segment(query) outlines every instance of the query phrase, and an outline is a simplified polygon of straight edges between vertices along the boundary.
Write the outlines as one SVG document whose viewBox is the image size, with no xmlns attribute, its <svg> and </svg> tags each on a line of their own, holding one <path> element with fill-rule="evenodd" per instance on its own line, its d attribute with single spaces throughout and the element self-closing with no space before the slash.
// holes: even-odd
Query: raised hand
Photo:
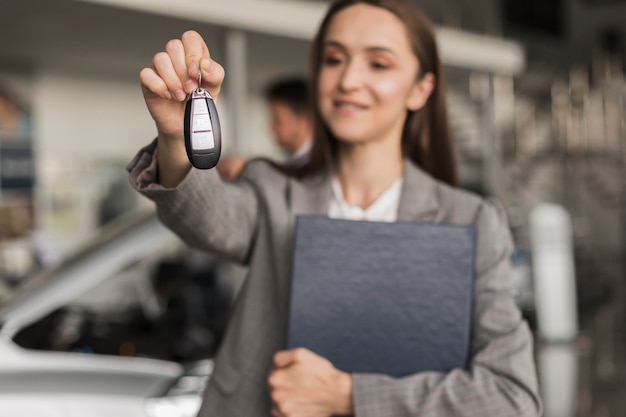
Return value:
<svg viewBox="0 0 626 417">
<path fill-rule="evenodd" d="M 199 70 L 201 69 L 202 87 L 209 91 L 214 100 L 218 97 L 224 77 L 224 69 L 220 64 L 212 60 L 207 46 L 201 35 L 194 31 L 186 31 L 180 39 L 173 39 L 168 42 L 164 51 L 155 54 L 152 67 L 143 69 L 140 73 L 140 80 L 145 101 L 149 111 L 156 124 L 158 135 L 157 149 L 159 182 L 166 187 L 174 187 L 185 177 L 191 166 L 186 155 L 184 140 L 184 115 L 187 96 L 198 86 Z"/>
<path fill-rule="evenodd" d="M 180 39 L 173 39 L 168 42 L 164 51 L 156 54 L 153 59 L 153 67 L 143 69 L 140 74 L 140 78 L 144 97 L 149 111 L 156 123 L 160 138 L 182 140 L 183 130 L 184 104 L 188 94 L 198 87 L 198 80 L 199 68 L 202 68 L 202 87 L 207 89 L 215 99 L 219 93 L 224 77 L 224 70 L 222 66 L 211 59 L 208 48 L 202 37 L 196 31 L 186 31 Z"/>
</svg>

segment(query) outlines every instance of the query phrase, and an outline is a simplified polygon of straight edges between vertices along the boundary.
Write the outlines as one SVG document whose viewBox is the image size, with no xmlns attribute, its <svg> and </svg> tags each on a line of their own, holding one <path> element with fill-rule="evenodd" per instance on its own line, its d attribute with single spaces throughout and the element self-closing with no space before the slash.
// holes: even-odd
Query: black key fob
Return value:
<svg viewBox="0 0 626 417">
<path fill-rule="evenodd" d="M 195 168 L 202 169 L 210 169 L 217 165 L 221 152 L 221 131 L 219 119 L 215 104 L 211 96 L 207 90 L 202 88 L 197 88 L 190 95 L 186 104 L 185 115 L 184 136 L 187 155 L 191 163 Z"/>
</svg>

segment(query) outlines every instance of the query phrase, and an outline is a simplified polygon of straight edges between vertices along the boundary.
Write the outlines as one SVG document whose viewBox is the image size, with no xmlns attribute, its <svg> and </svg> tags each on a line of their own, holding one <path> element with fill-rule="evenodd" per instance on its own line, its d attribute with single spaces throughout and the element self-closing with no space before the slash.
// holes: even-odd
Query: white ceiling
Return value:
<svg viewBox="0 0 626 417">
<path fill-rule="evenodd" d="M 196 21 L 70 0 L 22 0 L 18 1 L 4 1 L 0 7 L 0 71 L 34 72 L 42 68 L 56 68 L 64 70 L 87 71 L 122 77 L 136 77 L 141 68 L 151 65 L 152 56 L 163 48 L 168 40 L 179 36 L 188 29 L 196 30 L 203 34 L 215 59 L 223 62 L 223 48 L 224 28 Z M 257 79 L 264 79 L 276 71 L 299 72 L 306 68 L 307 41 L 275 37 L 269 35 L 253 34 L 248 37 L 251 88 Z"/>
<path fill-rule="evenodd" d="M 151 14 L 127 8 L 105 6 L 97 2 L 114 4 L 155 5 L 175 2 L 160 0 L 24 0 L 15 1 L 5 0 L 0 3 L 0 71 L 6 70 L 23 72 L 36 71 L 43 67 L 71 68 L 80 71 L 106 72 L 109 76 L 135 77 L 143 66 L 148 66 L 154 53 L 162 49 L 168 40 L 191 28 L 200 31 L 208 41 L 214 57 L 223 62 L 223 43 L 224 29 L 203 15 L 193 19 L 193 9 L 176 17 L 160 14 Z M 626 5 L 620 5 L 591 8 L 581 4 L 578 0 L 566 0 L 568 39 L 558 41 L 542 38 L 527 38 L 532 42 L 527 45 L 530 59 L 544 64 L 544 68 L 567 68 L 571 62 L 583 62 L 590 57 L 594 40 L 600 27 L 626 23 Z M 254 88 L 276 72 L 289 73 L 305 71 L 308 54 L 308 41 L 301 39 L 293 39 L 250 31 L 248 35 L 250 87 Z M 317 2 L 294 0 L 270 0 L 274 3 L 297 4 L 317 10 L 321 5 Z M 202 4 L 233 4 L 232 0 L 197 0 L 199 10 L 210 10 Z M 195 0 L 179 0 L 178 4 L 187 6 Z M 471 3 L 477 7 L 485 7 L 482 1 Z M 424 0 L 424 7 L 433 2 Z"/>
<path fill-rule="evenodd" d="M 264 0 L 263 4 L 271 5 L 275 8 L 283 7 L 282 15 L 263 9 L 265 18 L 253 19 L 254 12 L 233 17 L 234 4 L 259 4 L 259 0 L 241 0 L 224 4 L 221 19 L 214 18 L 214 1 L 198 2 L 198 15 L 194 14 L 194 0 L 165 1 L 129 0 L 21 0 L 3 2 L 0 8 L 0 69 L 36 70 L 42 67 L 56 67 L 112 73 L 122 75 L 135 74 L 144 66 L 150 65 L 151 56 L 163 48 L 168 39 L 180 36 L 186 29 L 196 29 L 204 35 L 213 54 L 219 61 L 222 57 L 224 28 L 215 22 L 239 23 L 242 28 L 249 31 L 248 41 L 252 87 L 255 77 L 263 79 L 263 74 L 276 71 L 289 72 L 301 71 L 306 65 L 308 54 L 307 34 L 316 27 L 325 7 L 324 3 L 277 0 Z M 444 60 L 459 65 L 469 62 L 473 65 L 495 65 L 506 69 L 523 67 L 523 53 L 519 46 L 498 40 L 461 34 L 446 29 L 439 32 Z M 301 28 L 288 22 L 298 19 L 302 21 Z M 151 8 L 157 11 L 153 14 L 144 12 Z M 284 25 L 285 29 L 278 29 L 279 24 Z M 171 8 L 175 3 L 180 9 Z M 490 43 L 491 48 L 481 47 Z M 476 45 L 482 46 L 473 52 Z"/>
</svg>

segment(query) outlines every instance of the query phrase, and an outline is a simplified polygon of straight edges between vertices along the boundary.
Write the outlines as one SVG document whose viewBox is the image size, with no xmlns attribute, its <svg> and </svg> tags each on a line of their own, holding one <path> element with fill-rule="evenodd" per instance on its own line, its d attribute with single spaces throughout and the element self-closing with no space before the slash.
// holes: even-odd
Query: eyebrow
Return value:
<svg viewBox="0 0 626 417">
<path fill-rule="evenodd" d="M 385 52 L 389 53 L 393 55 L 396 55 L 395 51 L 390 48 L 382 46 L 371 46 L 366 48 L 367 53 L 368 52 Z M 326 41 L 323 45 L 323 47 L 335 47 L 340 49 L 345 52 L 347 52 L 347 48 L 341 43 L 337 41 Z"/>
</svg>

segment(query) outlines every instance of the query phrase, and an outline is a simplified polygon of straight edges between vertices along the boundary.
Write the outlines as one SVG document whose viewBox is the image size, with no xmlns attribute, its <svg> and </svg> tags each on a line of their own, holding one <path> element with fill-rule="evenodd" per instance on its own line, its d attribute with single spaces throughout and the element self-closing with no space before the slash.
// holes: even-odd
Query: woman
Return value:
<svg viewBox="0 0 626 417">
<path fill-rule="evenodd" d="M 432 28 L 427 19 L 406 0 L 340 0 L 331 6 L 313 44 L 312 67 L 316 122 L 315 141 L 310 163 L 294 172 L 260 161 L 250 163 L 236 184 L 224 184 L 216 172 L 190 169 L 183 142 L 183 115 L 185 95 L 197 87 L 197 72 L 201 66 L 203 86 L 216 98 L 225 74 L 221 66 L 210 59 L 206 44 L 196 32 L 188 32 L 154 57 L 154 68 L 144 69 L 140 75 L 145 100 L 158 128 L 158 140 L 140 151 L 129 167 L 132 182 L 139 191 L 156 202 L 160 219 L 191 245 L 221 253 L 250 266 L 250 273 L 242 289 L 209 382 L 200 416 L 327 416 L 336 415 L 377 416 L 537 416 L 540 412 L 530 333 L 515 305 L 508 257 L 512 246 L 506 223 L 498 207 L 451 186 L 456 182 L 444 97 L 442 75 Z M 331 363 L 307 349 L 284 351 L 292 238 L 294 219 L 300 213 L 364 220 L 411 221 L 475 225 L 478 232 L 473 336 L 470 367 L 445 373 L 425 372 L 398 379 L 376 374 L 348 374 L 334 368 Z"/>
</svg>

